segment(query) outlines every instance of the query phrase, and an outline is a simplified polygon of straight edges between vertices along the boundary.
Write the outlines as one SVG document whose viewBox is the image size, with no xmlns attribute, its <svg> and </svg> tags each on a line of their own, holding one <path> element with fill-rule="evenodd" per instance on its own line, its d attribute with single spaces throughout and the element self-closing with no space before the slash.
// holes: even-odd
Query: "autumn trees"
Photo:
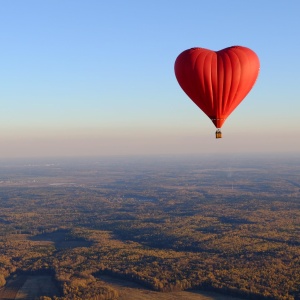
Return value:
<svg viewBox="0 0 300 300">
<path fill-rule="evenodd" d="M 28 172 L 19 172 L 15 180 L 0 188 L 0 287 L 13 275 L 22 272 L 45 272 L 54 277 L 61 292 L 55 299 L 115 299 L 119 293 L 100 278 L 107 275 L 134 281 L 154 290 L 164 292 L 189 289 L 208 289 L 255 299 L 300 299 L 300 205 L 299 201 L 300 191 L 298 184 L 300 167 L 285 165 L 282 172 L 267 165 L 260 167 L 262 162 L 245 166 L 236 164 L 229 170 L 215 162 L 211 164 L 191 161 L 178 163 L 141 165 L 128 163 L 123 165 L 96 164 L 91 171 L 75 165 L 59 168 L 59 179 L 55 174 L 55 169 L 48 166 L 36 186 L 27 186 L 22 183 Z M 54 185 L 60 179 L 68 184 Z"/>
</svg>

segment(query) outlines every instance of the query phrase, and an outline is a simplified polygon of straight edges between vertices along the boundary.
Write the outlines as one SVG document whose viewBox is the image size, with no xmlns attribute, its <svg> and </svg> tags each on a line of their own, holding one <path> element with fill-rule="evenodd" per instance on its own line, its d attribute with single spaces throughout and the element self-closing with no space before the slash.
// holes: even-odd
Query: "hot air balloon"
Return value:
<svg viewBox="0 0 300 300">
<path fill-rule="evenodd" d="M 222 138 L 221 128 L 227 118 L 246 96 L 252 88 L 258 76 L 260 65 L 258 57 L 251 49 L 241 46 L 233 46 L 218 51 L 214 51 L 202 48 L 193 48 L 183 51 L 176 59 L 174 68 L 176 77 L 179 84 L 183 90 L 188 96 L 211 120 L 217 129 L 216 134 L 216 138 Z"/>
</svg>

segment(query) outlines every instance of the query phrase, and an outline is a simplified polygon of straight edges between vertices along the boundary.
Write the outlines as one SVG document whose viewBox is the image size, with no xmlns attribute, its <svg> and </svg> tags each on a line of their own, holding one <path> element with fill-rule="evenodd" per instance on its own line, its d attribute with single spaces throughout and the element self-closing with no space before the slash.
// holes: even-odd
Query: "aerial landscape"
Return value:
<svg viewBox="0 0 300 300">
<path fill-rule="evenodd" d="M 186 299 L 201 299 L 201 290 L 243 299 L 300 299 L 299 287 L 300 277 L 299 261 L 300 257 L 300 202 L 300 157 L 294 156 L 289 158 L 275 157 L 216 157 L 205 155 L 197 157 L 125 157 L 90 159 L 73 159 L 2 162 L 0 174 L 0 223 L 0 278 L 1 282 L 0 299 L 36 299 L 43 296 L 58 299 L 129 299 L 140 299 L 131 292 L 128 298 L 122 284 L 129 282 L 141 293 L 149 294 L 159 292 L 153 299 Z M 207 299 L 225 299 L 212 297 Z"/>
<path fill-rule="evenodd" d="M 0 104 L 0 300 L 300 300 L 300 140 L 298 136 L 300 103 L 300 42 L 300 2 L 296 0 L 251 1 L 223 0 L 149 1 L 16 0 L 1 1 L 0 18 Z"/>
</svg>

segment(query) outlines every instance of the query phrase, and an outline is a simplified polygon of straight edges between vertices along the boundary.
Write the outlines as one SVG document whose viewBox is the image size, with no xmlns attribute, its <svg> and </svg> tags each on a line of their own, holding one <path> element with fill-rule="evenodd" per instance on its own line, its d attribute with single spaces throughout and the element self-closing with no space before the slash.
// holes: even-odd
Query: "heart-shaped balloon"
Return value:
<svg viewBox="0 0 300 300">
<path fill-rule="evenodd" d="M 240 46 L 233 46 L 216 52 L 214 51 L 202 48 L 193 48 L 183 51 L 177 58 L 175 62 L 175 73 L 178 83 L 184 91 L 199 108 L 210 118 L 217 128 L 221 128 L 226 119 L 247 95 L 253 86 L 258 76 L 260 65 L 258 57 L 251 49 Z"/>
</svg>

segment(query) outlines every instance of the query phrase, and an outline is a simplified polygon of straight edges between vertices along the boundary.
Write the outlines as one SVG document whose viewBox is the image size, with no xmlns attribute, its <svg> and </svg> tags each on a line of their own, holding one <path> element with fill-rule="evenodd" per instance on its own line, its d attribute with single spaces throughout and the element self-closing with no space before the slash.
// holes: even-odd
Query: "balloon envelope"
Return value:
<svg viewBox="0 0 300 300">
<path fill-rule="evenodd" d="M 175 75 L 180 86 L 189 97 L 212 121 L 217 128 L 221 128 L 226 119 L 247 95 L 253 86 L 258 76 L 260 65 L 258 57 L 251 49 L 240 46 L 233 46 L 216 52 L 214 51 L 202 48 L 193 48 L 183 51 L 177 58 L 175 62 Z"/>
</svg>

